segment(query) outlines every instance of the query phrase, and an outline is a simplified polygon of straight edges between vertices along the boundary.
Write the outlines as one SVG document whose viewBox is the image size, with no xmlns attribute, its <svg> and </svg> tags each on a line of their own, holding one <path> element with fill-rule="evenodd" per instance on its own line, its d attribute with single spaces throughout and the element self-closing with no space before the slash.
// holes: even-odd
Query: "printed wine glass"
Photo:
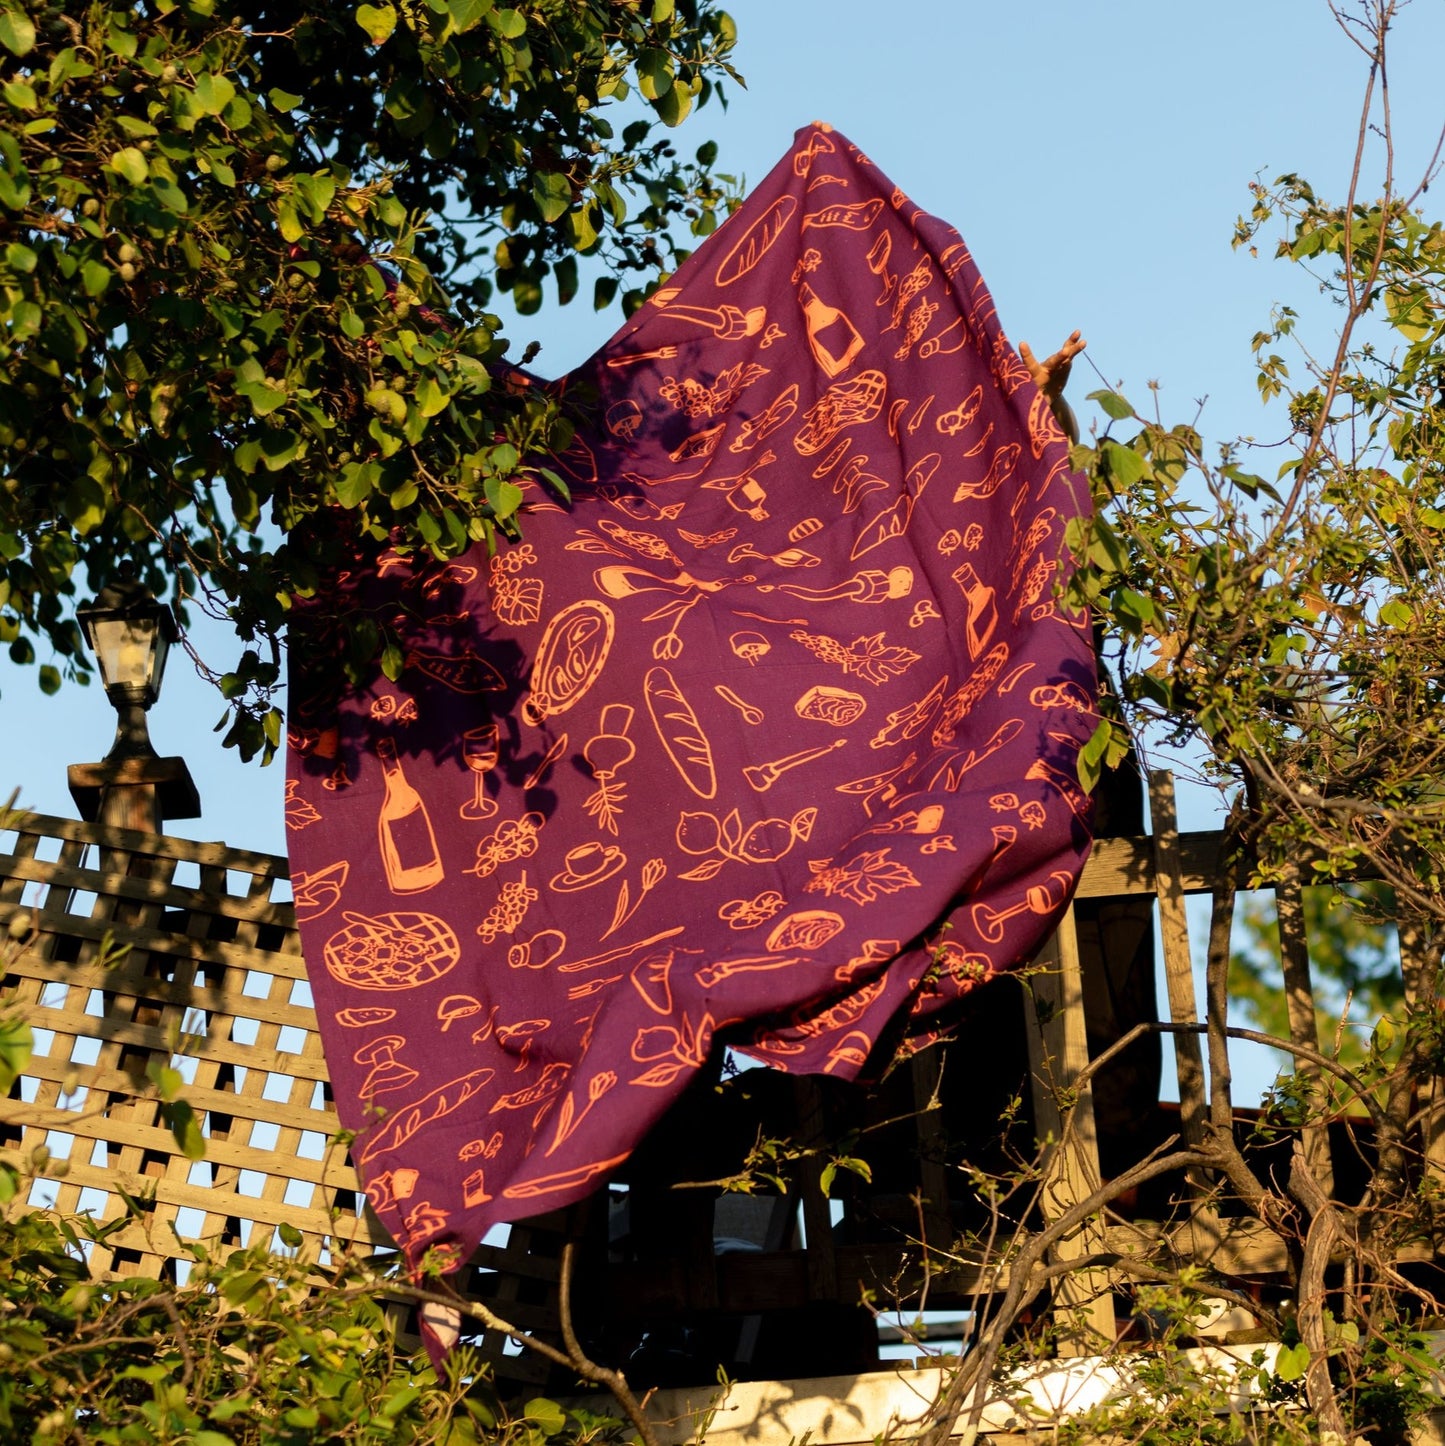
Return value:
<svg viewBox="0 0 1445 1446">
<path fill-rule="evenodd" d="M 463 758 L 474 774 L 474 797 L 459 809 L 460 818 L 472 821 L 489 818 L 498 812 L 498 804 L 487 796 L 485 789 L 485 774 L 499 762 L 499 731 L 496 724 L 487 724 L 463 733 Z"/>
</svg>

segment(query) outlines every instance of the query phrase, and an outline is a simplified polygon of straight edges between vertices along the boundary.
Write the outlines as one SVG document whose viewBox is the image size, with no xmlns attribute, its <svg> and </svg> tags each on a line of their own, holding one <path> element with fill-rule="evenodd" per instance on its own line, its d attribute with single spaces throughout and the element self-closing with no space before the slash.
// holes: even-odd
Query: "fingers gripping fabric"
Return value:
<svg viewBox="0 0 1445 1446">
<path fill-rule="evenodd" d="M 404 669 L 328 701 L 309 665 L 294 674 L 287 804 L 296 904 L 340 1112 L 375 1209 L 413 1262 L 431 1250 L 459 1263 L 491 1225 L 579 1199 L 612 1173 L 721 1040 L 784 1070 L 854 1076 L 935 1038 L 963 994 L 1030 957 L 1066 905 L 1089 846 L 1089 802 L 1076 783 L 1076 753 L 1094 727 L 1094 665 L 1086 629 L 1057 600 L 1066 524 L 1088 505 L 1053 417 L 1003 333 L 969 252 L 954 230 L 918 210 L 839 134 L 815 125 L 740 209 L 591 361 L 551 386 L 578 415 L 576 441 L 550 464 L 570 483 L 572 505 L 531 486 L 521 542 L 440 565 L 385 552 L 297 623 L 319 640 L 339 606 L 366 606 L 403 640 Z"/>
</svg>

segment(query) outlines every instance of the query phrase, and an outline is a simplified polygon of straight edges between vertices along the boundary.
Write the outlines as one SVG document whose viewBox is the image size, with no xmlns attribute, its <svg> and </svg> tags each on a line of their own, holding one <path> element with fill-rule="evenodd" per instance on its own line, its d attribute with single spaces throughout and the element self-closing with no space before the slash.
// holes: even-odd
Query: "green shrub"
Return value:
<svg viewBox="0 0 1445 1446">
<path fill-rule="evenodd" d="M 387 1264 L 340 1254 L 327 1266 L 253 1248 L 215 1259 L 200 1245 L 190 1246 L 194 1263 L 183 1284 L 138 1278 L 95 1280 L 86 1262 L 85 1241 L 114 1228 L 32 1212 L 0 1221 L 0 1440 L 19 1446 L 67 1446 L 80 1442 L 136 1446 L 312 1446 L 335 1442 L 419 1443 L 583 1446 L 621 1437 L 618 1422 L 571 1413 L 544 1399 L 508 1411 L 472 1350 L 462 1347 L 441 1379 L 422 1355 L 401 1351 L 393 1338 L 380 1300 L 399 1286 Z M 23 1178 L 1 1165 L 11 1197 L 23 1199 Z"/>
</svg>

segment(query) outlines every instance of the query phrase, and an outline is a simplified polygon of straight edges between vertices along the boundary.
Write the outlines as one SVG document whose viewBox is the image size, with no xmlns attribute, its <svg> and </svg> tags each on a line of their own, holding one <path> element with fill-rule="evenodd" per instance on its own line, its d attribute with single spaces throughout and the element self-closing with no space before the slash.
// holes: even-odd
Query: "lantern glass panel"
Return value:
<svg viewBox="0 0 1445 1446">
<path fill-rule="evenodd" d="M 116 688 L 144 697 L 147 707 L 157 699 L 167 651 L 167 641 L 154 616 L 95 618 L 92 624 L 93 644 L 107 691 Z"/>
</svg>

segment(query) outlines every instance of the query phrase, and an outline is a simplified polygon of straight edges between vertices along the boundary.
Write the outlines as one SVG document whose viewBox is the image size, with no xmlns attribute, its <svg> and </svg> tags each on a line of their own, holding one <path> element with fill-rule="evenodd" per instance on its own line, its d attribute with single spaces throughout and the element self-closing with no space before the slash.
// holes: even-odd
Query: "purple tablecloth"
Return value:
<svg viewBox="0 0 1445 1446">
<path fill-rule="evenodd" d="M 522 542 L 423 567 L 386 552 L 363 584 L 368 602 L 403 641 L 404 666 L 395 684 L 379 672 L 335 706 L 308 712 L 311 678 L 293 674 L 287 809 L 297 910 L 339 1112 L 376 1211 L 414 1263 L 430 1250 L 459 1264 L 492 1224 L 574 1201 L 606 1180 L 721 1041 L 784 1070 L 853 1076 L 936 1037 L 964 993 L 1032 956 L 1066 904 L 1089 847 L 1089 804 L 1076 783 L 1075 754 L 1094 726 L 1094 666 L 1086 627 L 1057 603 L 1065 524 L 1088 504 L 1052 415 L 1005 336 L 968 250 L 954 230 L 916 208 L 842 135 L 813 125 L 743 206 L 591 360 L 555 386 L 583 416 L 573 446 L 551 463 L 571 484 L 571 507 L 532 487 Z"/>
</svg>

